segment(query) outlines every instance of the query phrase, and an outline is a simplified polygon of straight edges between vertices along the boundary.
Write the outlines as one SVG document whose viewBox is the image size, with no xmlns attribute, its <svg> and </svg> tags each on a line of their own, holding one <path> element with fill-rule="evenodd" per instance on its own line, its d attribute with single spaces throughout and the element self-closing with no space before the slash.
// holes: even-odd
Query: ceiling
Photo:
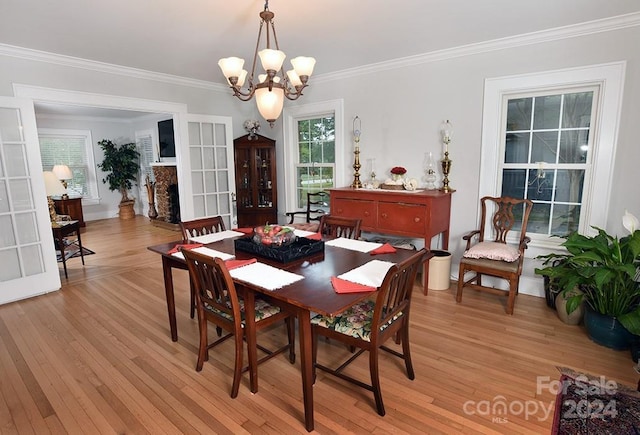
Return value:
<svg viewBox="0 0 640 435">
<path fill-rule="evenodd" d="M 400 58 L 631 13 L 640 11 L 640 0 L 547 0 L 525 1 L 503 0 L 408 0 L 393 1 L 373 0 L 270 0 L 269 9 L 276 14 L 274 21 L 280 47 L 288 56 L 307 55 L 317 58 L 315 74 L 328 74 Z M 222 83 L 224 79 L 217 65 L 218 58 L 232 55 L 245 58 L 245 68 L 250 67 L 259 27 L 259 12 L 264 8 L 264 0 L 112 0 L 99 2 L 94 0 L 2 0 L 0 19 L 0 43 L 194 79 Z"/>
</svg>

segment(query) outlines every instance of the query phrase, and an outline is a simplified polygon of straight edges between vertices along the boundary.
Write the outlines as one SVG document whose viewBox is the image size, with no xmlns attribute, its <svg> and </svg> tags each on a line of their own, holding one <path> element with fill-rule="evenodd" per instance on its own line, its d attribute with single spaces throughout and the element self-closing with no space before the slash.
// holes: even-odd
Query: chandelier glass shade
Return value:
<svg viewBox="0 0 640 435">
<path fill-rule="evenodd" d="M 259 113 L 272 125 L 281 114 L 285 97 L 290 100 L 296 100 L 302 95 L 302 91 L 307 85 L 308 80 L 312 73 L 316 62 L 314 58 L 301 56 L 291 59 L 292 69 L 284 73 L 282 67 L 286 56 L 284 52 L 280 51 L 273 22 L 274 14 L 268 8 L 268 0 L 266 0 L 264 9 L 260 14 L 260 26 L 252 65 L 250 73 L 244 69 L 244 59 L 236 57 L 221 58 L 218 63 L 233 92 L 233 95 L 244 101 L 248 101 L 255 96 Z M 264 72 L 256 77 L 256 68 L 258 57 Z M 265 48 L 260 49 L 263 32 L 265 28 Z M 272 38 L 276 48 L 270 47 Z"/>
</svg>

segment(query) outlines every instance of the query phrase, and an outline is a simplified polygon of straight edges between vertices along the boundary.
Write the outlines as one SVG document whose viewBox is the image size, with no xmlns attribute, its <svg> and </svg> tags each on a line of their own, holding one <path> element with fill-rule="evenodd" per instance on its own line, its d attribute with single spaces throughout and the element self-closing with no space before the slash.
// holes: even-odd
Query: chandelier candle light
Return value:
<svg viewBox="0 0 640 435">
<path fill-rule="evenodd" d="M 359 147 L 360 138 L 361 132 L 361 122 L 360 117 L 356 116 L 353 121 L 353 131 L 355 147 L 354 154 L 355 154 L 355 158 L 353 167 L 355 172 L 354 175 L 354 180 L 351 187 L 356 188 L 362 188 L 362 184 L 359 177 L 360 177 L 359 169 L 361 168 L 359 157 L 360 152 Z"/>
<path fill-rule="evenodd" d="M 255 94 L 257 106 L 260 113 L 272 127 L 275 121 L 281 114 L 285 96 L 290 100 L 297 100 L 302 94 L 302 90 L 307 86 L 307 82 L 312 73 L 316 62 L 314 58 L 301 56 L 291 59 L 292 70 L 287 71 L 285 75 L 281 69 L 286 56 L 284 52 L 280 51 L 273 21 L 274 15 L 268 8 L 268 0 L 266 0 L 263 11 L 259 14 L 260 18 L 260 24 L 250 77 L 246 83 L 247 89 L 243 90 L 248 72 L 244 68 L 244 60 L 237 57 L 222 58 L 218 63 L 232 90 L 234 95 L 243 101 L 249 101 Z M 265 73 L 257 77 L 258 81 L 254 83 L 255 77 L 255 72 L 258 56 Z M 266 27 L 266 43 L 265 48 L 259 51 L 263 27 Z M 271 35 L 275 45 L 275 49 L 271 49 Z"/>
<path fill-rule="evenodd" d="M 452 129 L 452 125 L 448 119 L 443 123 L 441 132 L 442 134 L 442 140 L 445 145 L 444 157 L 441 163 L 443 175 L 443 185 L 442 190 L 445 192 L 450 192 L 449 182 L 448 175 L 449 175 L 452 162 L 449 158 L 448 146 L 451 141 Z"/>
</svg>

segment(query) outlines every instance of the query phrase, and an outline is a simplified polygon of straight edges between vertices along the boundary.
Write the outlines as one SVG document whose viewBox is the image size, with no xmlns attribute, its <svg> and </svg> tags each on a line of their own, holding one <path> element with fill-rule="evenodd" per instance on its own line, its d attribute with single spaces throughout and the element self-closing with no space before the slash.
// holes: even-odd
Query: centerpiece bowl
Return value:
<svg viewBox="0 0 640 435">
<path fill-rule="evenodd" d="M 266 225 L 262 226 L 254 227 L 254 233 L 252 239 L 255 244 L 276 247 L 283 247 L 292 244 L 297 238 L 294 232 L 291 228 L 285 227 L 278 225 Z"/>
</svg>

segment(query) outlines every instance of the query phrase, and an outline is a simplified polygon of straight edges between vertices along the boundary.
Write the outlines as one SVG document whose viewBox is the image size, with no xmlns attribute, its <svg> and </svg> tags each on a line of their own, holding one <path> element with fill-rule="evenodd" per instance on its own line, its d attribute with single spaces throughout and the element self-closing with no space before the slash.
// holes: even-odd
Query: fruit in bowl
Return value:
<svg viewBox="0 0 640 435">
<path fill-rule="evenodd" d="M 268 225 L 255 227 L 254 230 L 253 241 L 257 244 L 268 246 L 280 247 L 289 245 L 295 241 L 297 237 L 291 228 L 278 225 Z"/>
</svg>

